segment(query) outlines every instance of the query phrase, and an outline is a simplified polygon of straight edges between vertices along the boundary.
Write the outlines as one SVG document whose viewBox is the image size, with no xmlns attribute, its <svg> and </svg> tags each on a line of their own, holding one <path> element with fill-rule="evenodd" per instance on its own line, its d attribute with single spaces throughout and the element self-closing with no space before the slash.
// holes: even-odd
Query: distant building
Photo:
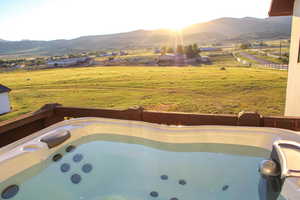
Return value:
<svg viewBox="0 0 300 200">
<path fill-rule="evenodd" d="M 220 51 L 221 49 L 220 48 L 208 47 L 202 47 L 204 48 L 200 48 L 198 49 L 202 52 L 213 51 Z"/>
<path fill-rule="evenodd" d="M 168 54 L 164 55 L 161 55 L 158 60 L 157 64 L 160 65 L 185 65 L 186 63 L 186 57 L 185 55 L 177 54 Z"/>
<path fill-rule="evenodd" d="M 124 51 L 120 51 L 119 54 L 120 56 L 124 56 L 129 54 L 128 53 Z"/>
<path fill-rule="evenodd" d="M 108 57 L 117 56 L 118 54 L 114 52 L 110 53 L 104 53 L 99 56 L 101 57 Z"/>
<path fill-rule="evenodd" d="M 5 86 L 0 84 L 0 114 L 2 114 L 7 113 L 11 111 L 11 108 L 9 100 L 9 93 L 11 90 L 11 89 Z"/>
<path fill-rule="evenodd" d="M 207 56 L 201 56 L 201 61 L 204 63 L 210 63 L 211 62 L 209 57 Z"/>
<path fill-rule="evenodd" d="M 14 68 L 19 69 L 21 69 L 25 67 L 25 65 L 23 64 L 17 64 L 19 65 L 15 65 Z"/>
<path fill-rule="evenodd" d="M 250 45 L 252 46 L 250 47 L 255 48 L 259 48 L 269 46 L 265 43 L 254 43 Z"/>
<path fill-rule="evenodd" d="M 161 53 L 161 50 L 160 49 L 156 49 L 155 48 L 154 53 L 157 54 Z"/>
<path fill-rule="evenodd" d="M 55 60 L 50 60 L 47 62 L 47 66 L 50 67 L 63 67 L 72 66 L 83 63 L 87 62 L 90 58 L 88 57 L 81 57 L 79 58 L 70 58 Z"/>
</svg>

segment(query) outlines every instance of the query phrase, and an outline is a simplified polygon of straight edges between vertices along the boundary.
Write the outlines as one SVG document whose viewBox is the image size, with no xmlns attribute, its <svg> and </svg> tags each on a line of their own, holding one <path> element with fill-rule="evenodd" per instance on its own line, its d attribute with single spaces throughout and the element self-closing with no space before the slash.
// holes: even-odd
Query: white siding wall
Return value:
<svg viewBox="0 0 300 200">
<path fill-rule="evenodd" d="M 5 113 L 10 112 L 11 109 L 10 106 L 8 93 L 0 93 L 0 114 L 1 114 Z"/>
<path fill-rule="evenodd" d="M 300 42 L 300 0 L 295 0 L 294 9 L 294 14 L 292 24 L 291 46 L 290 51 L 289 71 L 288 78 L 288 84 L 287 89 L 286 104 L 285 115 L 288 116 L 300 116 L 300 63 L 298 63 L 299 44 Z"/>
</svg>

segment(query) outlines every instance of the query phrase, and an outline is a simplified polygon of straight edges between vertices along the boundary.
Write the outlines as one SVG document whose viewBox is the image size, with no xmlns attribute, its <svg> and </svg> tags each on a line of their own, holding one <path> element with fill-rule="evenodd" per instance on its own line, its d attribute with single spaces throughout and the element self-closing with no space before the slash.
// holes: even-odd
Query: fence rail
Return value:
<svg viewBox="0 0 300 200">
<path fill-rule="evenodd" d="M 280 64 L 265 64 L 267 65 L 264 65 L 261 67 L 274 69 L 283 70 L 288 70 L 288 65 Z"/>
</svg>

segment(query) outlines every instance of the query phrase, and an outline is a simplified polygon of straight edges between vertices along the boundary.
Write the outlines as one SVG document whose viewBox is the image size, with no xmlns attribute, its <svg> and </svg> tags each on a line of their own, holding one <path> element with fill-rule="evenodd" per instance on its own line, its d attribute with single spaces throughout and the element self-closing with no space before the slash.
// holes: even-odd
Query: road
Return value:
<svg viewBox="0 0 300 200">
<path fill-rule="evenodd" d="M 252 60 L 256 61 L 257 63 L 263 65 L 267 68 L 277 69 L 282 70 L 288 70 L 288 65 L 284 64 L 279 64 L 268 61 L 257 57 L 253 55 L 249 54 L 245 52 L 240 52 L 239 54 L 244 57 L 249 59 Z"/>
<path fill-rule="evenodd" d="M 255 61 L 259 63 L 260 64 L 264 65 L 273 64 L 277 64 L 257 57 L 251 54 L 249 54 L 245 52 L 240 52 L 239 54 L 244 57 Z"/>
</svg>

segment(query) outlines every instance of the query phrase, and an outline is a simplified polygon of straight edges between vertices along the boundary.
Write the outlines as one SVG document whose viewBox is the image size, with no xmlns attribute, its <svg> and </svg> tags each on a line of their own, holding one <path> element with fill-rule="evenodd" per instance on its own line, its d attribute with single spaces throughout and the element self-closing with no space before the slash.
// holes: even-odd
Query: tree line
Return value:
<svg viewBox="0 0 300 200">
<path fill-rule="evenodd" d="M 192 58 L 199 57 L 200 50 L 197 44 L 195 44 L 197 43 L 185 46 L 181 45 L 177 45 L 176 49 L 175 49 L 171 47 L 163 46 L 160 51 L 162 55 L 166 55 L 168 53 L 175 53 L 181 55 L 186 55 L 187 58 Z"/>
</svg>

